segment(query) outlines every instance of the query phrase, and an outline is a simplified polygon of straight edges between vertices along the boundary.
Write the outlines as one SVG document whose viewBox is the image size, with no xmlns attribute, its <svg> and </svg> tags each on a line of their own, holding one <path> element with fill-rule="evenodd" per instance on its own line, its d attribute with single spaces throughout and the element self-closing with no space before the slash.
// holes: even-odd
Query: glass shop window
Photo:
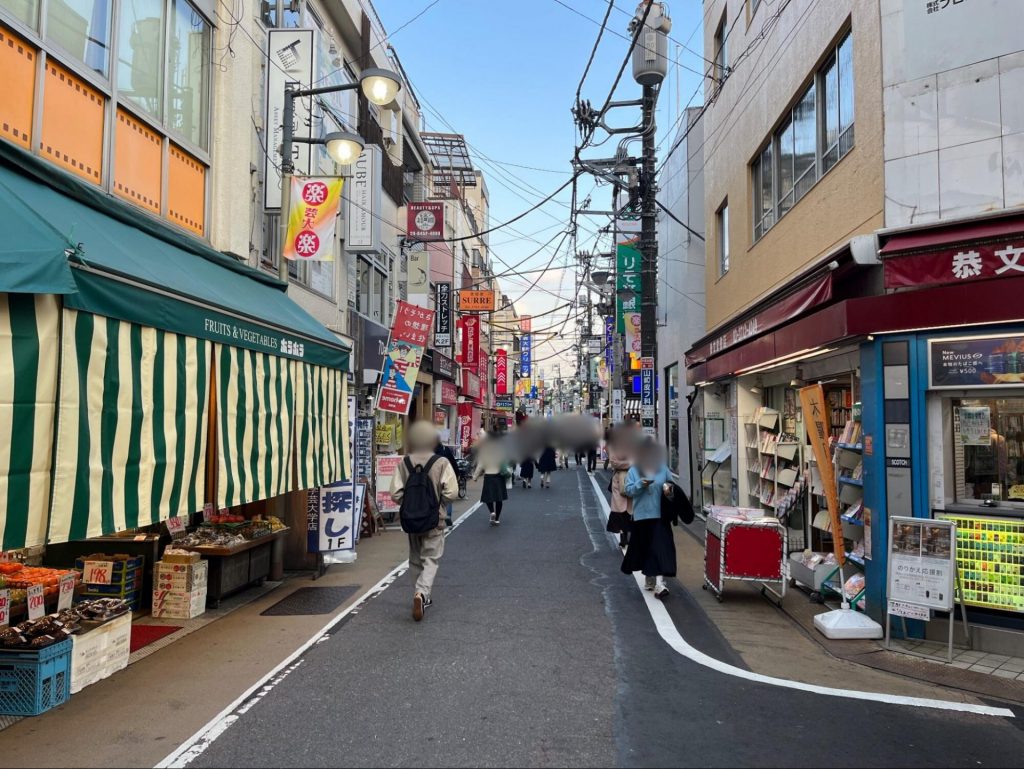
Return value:
<svg viewBox="0 0 1024 769">
<path fill-rule="evenodd" d="M 957 502 L 1017 502 L 1024 506 L 1024 398 L 953 399 L 951 413 L 953 422 L 955 498 Z"/>
</svg>

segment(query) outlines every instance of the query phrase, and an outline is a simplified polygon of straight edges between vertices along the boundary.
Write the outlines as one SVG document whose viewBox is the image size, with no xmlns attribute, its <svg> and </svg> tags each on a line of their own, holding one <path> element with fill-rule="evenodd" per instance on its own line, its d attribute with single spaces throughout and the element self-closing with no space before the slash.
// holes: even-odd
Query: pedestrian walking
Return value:
<svg viewBox="0 0 1024 769">
<path fill-rule="evenodd" d="M 390 492 L 393 500 L 400 505 L 400 520 L 409 540 L 409 565 L 415 580 L 413 603 L 413 619 L 418 622 L 422 620 L 426 609 L 432 605 L 432 589 L 444 548 L 445 521 L 441 514 L 441 506 L 454 500 L 458 493 L 458 481 L 450 463 L 433 452 L 439 439 L 436 428 L 430 422 L 418 421 L 410 427 L 408 435 L 409 452 L 393 473 Z"/>
<path fill-rule="evenodd" d="M 610 446 L 612 434 L 612 430 L 610 426 L 604 430 L 604 455 L 603 459 L 604 465 L 604 470 L 608 471 L 609 469 L 611 458 Z"/>
<path fill-rule="evenodd" d="M 575 452 L 575 463 L 577 467 L 581 466 L 584 455 L 584 450 L 577 448 Z"/>
<path fill-rule="evenodd" d="M 621 427 L 609 434 L 607 446 L 608 463 L 612 471 L 609 489 L 611 494 L 609 517 L 606 530 L 619 535 L 619 546 L 624 549 L 629 543 L 629 536 L 632 525 L 632 501 L 625 493 L 626 478 L 632 463 L 631 443 Z"/>
<path fill-rule="evenodd" d="M 437 445 L 434 450 L 435 453 L 447 460 L 456 476 L 458 476 L 458 470 L 457 459 L 451 447 L 447 446 L 439 439 Z M 453 526 L 453 502 L 449 501 L 445 503 L 446 515 L 445 522 L 447 526 Z"/>
<path fill-rule="evenodd" d="M 506 480 L 511 474 L 511 470 L 503 458 L 500 449 L 494 441 L 488 441 L 481 445 L 473 477 L 474 481 L 483 475 L 484 479 L 481 497 L 481 501 L 490 510 L 490 522 L 492 526 L 500 525 L 503 503 L 507 498 L 507 491 Z"/>
<path fill-rule="evenodd" d="M 621 568 L 624 573 L 642 572 L 646 576 L 645 589 L 653 591 L 657 598 L 666 598 L 669 591 L 664 581 L 664 577 L 673 577 L 676 573 L 676 554 L 671 524 L 668 517 L 662 517 L 662 498 L 671 484 L 670 472 L 664 460 L 662 451 L 652 438 L 647 438 L 637 450 L 634 463 L 627 474 L 624 492 L 632 501 L 632 528 L 627 549 Z"/>
<path fill-rule="evenodd" d="M 595 443 L 591 443 L 587 449 L 587 469 L 588 473 L 592 473 L 596 471 L 597 458 L 598 454 L 598 445 Z"/>
<path fill-rule="evenodd" d="M 532 480 L 535 473 L 536 463 L 533 457 L 527 455 L 521 460 L 519 470 L 519 476 L 524 489 L 532 488 Z"/>
<path fill-rule="evenodd" d="M 558 469 L 555 449 L 549 445 L 544 448 L 538 462 L 537 469 L 542 473 L 541 482 L 541 488 L 551 488 L 551 473 Z"/>
</svg>

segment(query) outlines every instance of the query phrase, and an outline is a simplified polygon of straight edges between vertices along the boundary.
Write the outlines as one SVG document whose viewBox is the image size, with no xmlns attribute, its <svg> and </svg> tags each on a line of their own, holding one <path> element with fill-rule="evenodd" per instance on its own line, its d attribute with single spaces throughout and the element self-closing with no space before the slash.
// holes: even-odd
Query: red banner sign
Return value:
<svg viewBox="0 0 1024 769">
<path fill-rule="evenodd" d="M 443 405 L 455 405 L 457 402 L 457 389 L 455 384 L 451 382 L 443 381 L 440 384 L 440 403 Z"/>
<path fill-rule="evenodd" d="M 1024 272 L 1024 236 L 1015 242 L 977 244 L 959 247 L 951 247 L 926 253 L 886 258 L 884 262 L 884 282 L 887 289 L 959 283 L 997 278 L 1020 277 Z"/>
<path fill-rule="evenodd" d="M 377 393 L 376 409 L 404 415 L 408 413 L 425 346 L 432 327 L 433 311 L 398 300 L 396 312 L 385 357 L 380 386 Z"/>
<path fill-rule="evenodd" d="M 508 365 L 508 356 L 506 350 L 498 350 L 496 354 L 495 373 L 496 384 L 495 391 L 497 395 L 505 395 L 509 394 Z"/>
<path fill-rule="evenodd" d="M 472 426 L 473 408 L 472 404 L 464 403 L 458 405 L 458 433 L 459 443 L 462 451 L 465 452 L 469 450 L 472 438 Z"/>
<path fill-rule="evenodd" d="M 479 369 L 480 327 L 480 319 L 475 316 L 467 316 L 462 319 L 462 365 L 475 372 Z"/>
<path fill-rule="evenodd" d="M 532 316 L 522 316 L 519 320 L 520 331 L 523 333 L 532 333 Z"/>
<path fill-rule="evenodd" d="M 444 204 L 440 202 L 412 202 L 407 205 L 407 237 L 422 241 L 442 240 L 444 236 Z"/>
</svg>

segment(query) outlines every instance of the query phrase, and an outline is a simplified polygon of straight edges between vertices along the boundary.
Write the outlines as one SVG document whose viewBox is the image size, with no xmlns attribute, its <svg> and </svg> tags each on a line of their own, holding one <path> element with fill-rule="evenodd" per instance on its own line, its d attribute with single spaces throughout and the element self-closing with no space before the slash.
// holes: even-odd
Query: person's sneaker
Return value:
<svg viewBox="0 0 1024 769">
<path fill-rule="evenodd" d="M 669 596 L 669 591 L 667 587 L 664 583 L 659 583 L 656 587 L 654 591 L 654 596 L 659 599 L 663 599 Z"/>
<path fill-rule="evenodd" d="M 498 525 L 498 521 L 496 515 L 497 514 L 493 512 L 491 513 L 490 514 L 490 523 L 493 527 L 494 526 Z"/>
<path fill-rule="evenodd" d="M 494 526 L 500 526 L 501 523 L 500 518 L 494 518 L 493 523 Z"/>
<path fill-rule="evenodd" d="M 429 601 L 420 593 L 416 593 L 414 597 L 413 606 L 413 617 L 414 621 L 418 622 L 422 621 L 424 614 L 424 610 L 427 605 L 429 605 Z"/>
<path fill-rule="evenodd" d="M 645 581 L 645 589 L 649 591 L 654 591 L 656 584 L 655 578 L 647 578 Z"/>
</svg>

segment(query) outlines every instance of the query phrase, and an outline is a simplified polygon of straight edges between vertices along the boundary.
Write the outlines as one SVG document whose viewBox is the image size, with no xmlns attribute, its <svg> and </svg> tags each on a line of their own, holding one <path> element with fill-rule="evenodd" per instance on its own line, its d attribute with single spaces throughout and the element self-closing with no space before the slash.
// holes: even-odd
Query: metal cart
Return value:
<svg viewBox="0 0 1024 769">
<path fill-rule="evenodd" d="M 718 506 L 710 506 L 706 525 L 704 589 L 708 589 L 721 601 L 726 579 L 762 583 L 762 594 L 771 593 L 779 603 L 784 597 L 788 580 L 787 557 L 787 532 L 781 522 L 772 517 L 764 517 L 763 511 L 759 509 Z"/>
</svg>

